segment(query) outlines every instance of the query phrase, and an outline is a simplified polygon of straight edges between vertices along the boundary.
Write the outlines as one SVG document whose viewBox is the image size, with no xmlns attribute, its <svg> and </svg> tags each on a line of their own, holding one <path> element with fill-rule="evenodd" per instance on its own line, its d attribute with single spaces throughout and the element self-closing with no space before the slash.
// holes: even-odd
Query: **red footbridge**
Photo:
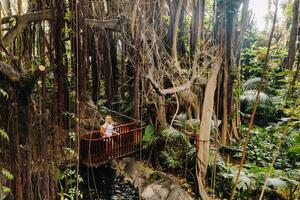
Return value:
<svg viewBox="0 0 300 200">
<path fill-rule="evenodd" d="M 140 151 L 142 142 L 142 135 L 144 127 L 141 126 L 140 123 L 131 123 L 127 124 L 122 124 L 114 127 L 113 134 L 111 137 L 102 137 L 99 131 L 95 131 L 88 133 L 80 135 L 80 159 L 83 164 L 89 167 L 97 167 L 106 164 L 114 159 L 120 158 L 136 152 Z"/>
</svg>

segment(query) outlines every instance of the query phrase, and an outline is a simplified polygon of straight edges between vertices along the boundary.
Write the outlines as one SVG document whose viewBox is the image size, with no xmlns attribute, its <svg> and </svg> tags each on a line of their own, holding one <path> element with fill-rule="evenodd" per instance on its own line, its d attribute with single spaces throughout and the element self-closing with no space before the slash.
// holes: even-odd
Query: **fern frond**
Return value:
<svg viewBox="0 0 300 200">
<path fill-rule="evenodd" d="M 2 89 L 0 87 L 0 97 L 3 97 L 4 99 L 8 99 L 9 97 L 8 93 Z"/>
<path fill-rule="evenodd" d="M 5 130 L 0 128 L 0 138 L 2 138 L 8 141 L 9 139 L 8 134 L 4 131 Z"/>
<path fill-rule="evenodd" d="M 244 91 L 240 97 L 240 100 L 245 102 L 254 103 L 256 98 L 257 92 L 256 90 L 246 90 L 248 91 Z M 265 104 L 271 105 L 272 103 L 269 96 L 265 93 L 264 92 L 260 92 L 259 97 L 259 104 L 262 105 L 267 105 Z"/>
<path fill-rule="evenodd" d="M 162 156 L 164 160 L 163 162 L 167 165 L 168 165 L 169 168 L 173 168 L 174 169 L 179 168 L 183 165 L 182 164 L 179 159 L 176 158 L 176 153 L 171 149 L 169 149 L 167 153 L 167 151 L 163 151 L 161 155 Z"/>
<path fill-rule="evenodd" d="M 172 127 L 170 127 L 162 131 L 162 135 L 168 139 L 168 140 L 175 141 L 184 141 L 184 133 L 183 133 L 176 129 Z"/>
<path fill-rule="evenodd" d="M 243 83 L 242 87 L 244 91 L 251 90 L 257 90 L 261 81 L 261 78 L 257 77 L 253 78 L 248 79 L 245 83 Z"/>
<path fill-rule="evenodd" d="M 6 179 L 11 181 L 11 179 L 12 181 L 14 177 L 11 173 L 11 172 L 5 169 L 2 169 L 2 174 Z"/>
<path fill-rule="evenodd" d="M 177 115 L 174 121 L 174 125 L 180 127 L 184 128 L 186 125 L 186 123 L 188 119 L 186 114 L 182 113 L 178 115 Z"/>
</svg>

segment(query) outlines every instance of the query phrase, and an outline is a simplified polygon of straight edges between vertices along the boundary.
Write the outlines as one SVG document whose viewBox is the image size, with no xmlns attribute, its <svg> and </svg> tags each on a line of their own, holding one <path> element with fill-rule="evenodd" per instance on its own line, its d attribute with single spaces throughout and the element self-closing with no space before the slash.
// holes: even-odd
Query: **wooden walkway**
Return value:
<svg viewBox="0 0 300 200">
<path fill-rule="evenodd" d="M 124 124 L 114 127 L 114 134 L 110 137 L 101 137 L 99 131 L 96 131 L 89 133 L 81 135 L 80 148 L 80 159 L 83 164 L 89 167 L 97 167 L 105 164 L 114 159 L 120 158 L 136 152 L 140 150 L 141 141 L 142 137 L 143 127 L 141 127 L 139 123 L 133 123 L 129 124 Z"/>
</svg>

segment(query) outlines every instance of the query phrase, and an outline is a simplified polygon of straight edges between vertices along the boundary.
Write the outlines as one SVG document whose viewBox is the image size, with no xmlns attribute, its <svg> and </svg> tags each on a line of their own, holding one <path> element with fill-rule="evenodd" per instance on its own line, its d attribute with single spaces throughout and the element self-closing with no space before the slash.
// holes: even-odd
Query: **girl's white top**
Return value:
<svg viewBox="0 0 300 200">
<path fill-rule="evenodd" d="M 108 136 L 112 136 L 113 130 L 113 124 L 111 124 L 105 123 L 103 126 L 104 129 L 105 127 L 105 135 Z"/>
</svg>

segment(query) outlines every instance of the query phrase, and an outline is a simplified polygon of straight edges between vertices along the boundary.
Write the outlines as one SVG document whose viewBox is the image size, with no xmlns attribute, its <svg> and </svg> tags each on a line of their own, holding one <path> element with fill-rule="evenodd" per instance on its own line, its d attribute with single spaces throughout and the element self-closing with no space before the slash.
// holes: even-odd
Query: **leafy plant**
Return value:
<svg viewBox="0 0 300 200">
<path fill-rule="evenodd" d="M 8 134 L 4 131 L 5 130 L 0 128 L 0 138 L 2 138 L 8 141 L 9 139 Z"/>
<path fill-rule="evenodd" d="M 256 77 L 249 79 L 242 85 L 242 90 L 240 98 L 242 109 L 242 111 L 248 114 L 250 114 L 252 110 L 253 105 L 256 99 L 258 87 L 259 87 L 261 80 L 260 78 Z M 269 119 L 270 118 L 274 117 L 275 111 L 274 106 L 272 102 L 270 97 L 265 93 L 261 91 L 259 94 L 259 100 L 258 104 L 257 113 L 258 117 L 261 117 L 266 118 L 267 115 Z"/>
<path fill-rule="evenodd" d="M 143 140 L 143 147 L 144 149 L 148 148 L 153 145 L 158 138 L 157 137 L 156 135 L 155 137 L 155 129 L 153 124 L 150 124 L 146 126 L 145 131 L 143 135 L 142 142 Z"/>
<path fill-rule="evenodd" d="M 162 166 L 163 166 L 170 170 L 174 170 L 178 173 L 184 173 L 185 176 L 187 176 L 187 171 L 194 171 L 194 165 L 196 158 L 196 150 L 194 144 L 194 137 L 195 133 L 199 130 L 200 126 L 199 120 L 193 119 L 189 119 L 185 113 L 181 113 L 176 116 L 174 120 L 172 125 L 160 131 L 159 138 L 162 145 L 162 149 L 160 153 L 160 159 Z"/>
<path fill-rule="evenodd" d="M 1 173 L 4 179 L 8 181 L 12 181 L 14 178 L 14 177 L 9 170 L 5 169 L 6 168 L 1 168 Z M 0 180 L 0 197 L 2 193 L 10 193 L 11 191 L 12 190 L 1 182 L 1 178 Z M 6 130 L 0 128 L 0 138 L 1 138 L 7 141 L 9 140 L 8 134 L 4 131 Z"/>
<path fill-rule="evenodd" d="M 70 168 L 66 168 L 62 173 L 60 170 L 57 170 L 57 179 L 59 183 L 59 195 L 61 200 L 65 200 L 67 199 L 72 200 L 76 199 L 76 189 L 77 177 L 76 170 Z M 79 189 L 78 190 L 78 195 L 81 200 L 83 197 L 83 195 Z M 83 182 L 83 180 L 81 176 L 79 176 L 79 183 Z"/>
<path fill-rule="evenodd" d="M 8 93 L 4 90 L 0 88 L 0 96 L 7 100 L 9 97 Z"/>
<path fill-rule="evenodd" d="M 295 143 L 294 141 L 293 146 L 290 147 L 289 150 L 290 153 L 295 155 L 296 156 L 300 157 L 300 133 L 295 139 Z"/>
<path fill-rule="evenodd" d="M 106 101 L 102 99 L 99 99 L 98 104 L 99 111 L 100 113 L 107 114 L 108 112 L 107 108 L 105 106 Z"/>
</svg>

